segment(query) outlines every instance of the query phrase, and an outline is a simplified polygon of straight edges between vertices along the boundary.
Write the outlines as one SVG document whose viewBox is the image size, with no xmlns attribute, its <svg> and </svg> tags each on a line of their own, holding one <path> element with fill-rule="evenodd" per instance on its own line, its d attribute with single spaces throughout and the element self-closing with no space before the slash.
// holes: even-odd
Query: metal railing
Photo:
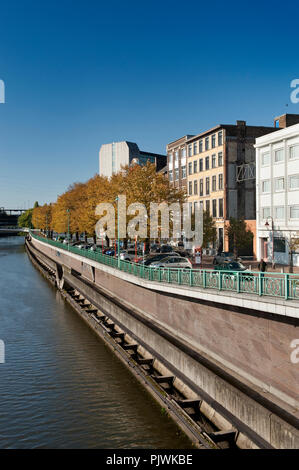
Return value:
<svg viewBox="0 0 299 470">
<path fill-rule="evenodd" d="M 57 241 L 51 240 L 30 232 L 32 237 L 53 246 L 87 258 L 146 280 L 164 283 L 194 287 L 199 287 L 205 289 L 214 289 L 218 291 L 229 291 L 239 293 L 254 294 L 260 296 L 264 296 L 279 297 L 284 299 L 299 300 L 299 275 L 282 273 L 273 273 L 249 272 L 221 271 L 205 269 L 167 268 L 146 266 L 136 263 L 120 260 L 119 263 L 117 258 L 95 251 L 82 250 L 74 246 L 69 246 Z"/>
</svg>

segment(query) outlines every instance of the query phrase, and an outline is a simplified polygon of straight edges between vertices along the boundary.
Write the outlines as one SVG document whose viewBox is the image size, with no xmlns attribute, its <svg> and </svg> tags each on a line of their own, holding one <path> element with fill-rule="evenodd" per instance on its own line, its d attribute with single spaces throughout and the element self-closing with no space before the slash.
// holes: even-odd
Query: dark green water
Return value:
<svg viewBox="0 0 299 470">
<path fill-rule="evenodd" d="M 25 252 L 22 237 L 0 238 L 0 338 L 5 342 L 6 352 L 5 363 L 0 365 L 0 448 L 149 448 L 190 448 L 190 442 L 182 436 L 174 423 L 162 413 L 160 408 L 122 364 L 92 332 L 32 265 Z"/>
</svg>

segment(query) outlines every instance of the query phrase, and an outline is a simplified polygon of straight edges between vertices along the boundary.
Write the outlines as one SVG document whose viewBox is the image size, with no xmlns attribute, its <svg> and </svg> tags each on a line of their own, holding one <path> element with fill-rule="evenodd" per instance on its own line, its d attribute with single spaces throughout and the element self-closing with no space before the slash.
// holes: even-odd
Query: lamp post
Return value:
<svg viewBox="0 0 299 470">
<path fill-rule="evenodd" d="M 271 223 L 272 237 L 272 266 L 273 270 L 275 268 L 274 255 L 274 223 L 273 218 L 272 216 L 268 216 L 266 220 L 265 226 L 268 228 L 270 227 L 270 225 L 268 221 L 268 219 L 271 219 Z"/>
<path fill-rule="evenodd" d="M 120 252 L 119 235 L 119 197 L 117 196 L 115 200 L 116 202 L 117 200 L 117 237 L 118 243 L 117 247 L 118 259 L 118 268 L 120 268 Z"/>
<path fill-rule="evenodd" d="M 70 209 L 68 209 L 66 210 L 68 217 L 68 251 L 69 249 L 70 233 Z"/>
</svg>

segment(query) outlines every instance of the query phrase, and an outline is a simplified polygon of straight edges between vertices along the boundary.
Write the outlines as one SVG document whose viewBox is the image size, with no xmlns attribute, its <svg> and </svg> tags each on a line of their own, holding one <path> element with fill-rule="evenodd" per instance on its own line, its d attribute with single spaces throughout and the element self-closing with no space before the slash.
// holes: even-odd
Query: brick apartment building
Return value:
<svg viewBox="0 0 299 470">
<path fill-rule="evenodd" d="M 285 115 L 275 119 L 273 127 L 257 126 L 248 126 L 245 121 L 237 121 L 235 125 L 227 124 L 220 124 L 196 135 L 186 135 L 168 144 L 167 153 L 168 177 L 171 183 L 180 188 L 186 187 L 190 208 L 192 212 L 196 204 L 200 205 L 213 216 L 217 230 L 217 240 L 213 247 L 215 249 L 220 248 L 224 250 L 229 250 L 229 241 L 225 232 L 225 227 L 230 217 L 239 218 L 244 218 L 255 235 L 256 229 L 256 191 L 255 168 L 255 150 L 254 145 L 257 138 L 273 132 L 284 126 L 294 124 L 295 115 Z"/>
</svg>

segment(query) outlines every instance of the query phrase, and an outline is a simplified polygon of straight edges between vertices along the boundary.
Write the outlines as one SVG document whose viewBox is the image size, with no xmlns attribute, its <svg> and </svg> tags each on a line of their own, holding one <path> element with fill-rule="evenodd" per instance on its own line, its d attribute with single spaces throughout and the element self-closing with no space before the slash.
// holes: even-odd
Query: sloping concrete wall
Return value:
<svg viewBox="0 0 299 470">
<path fill-rule="evenodd" d="M 220 295 L 217 303 L 209 302 L 171 293 L 154 291 L 132 283 L 119 277 L 119 273 L 111 268 L 107 269 L 100 265 L 75 255 L 71 256 L 39 242 L 33 239 L 33 245 L 64 267 L 64 276 L 71 276 L 72 269 L 89 283 L 89 296 L 94 296 L 93 301 L 97 301 L 96 287 L 108 293 L 128 310 L 136 312 L 148 322 L 146 327 L 133 316 L 120 309 L 115 309 L 112 304 L 108 303 L 120 322 L 125 324 L 141 341 L 145 341 L 148 347 L 163 357 L 173 367 L 181 373 L 239 420 L 275 447 L 288 447 L 299 446 L 299 436 L 294 428 L 298 422 L 298 398 L 299 366 L 291 362 L 290 355 L 292 351 L 289 343 L 298 336 L 298 320 L 222 304 Z M 180 346 L 161 339 L 162 334 L 154 334 L 150 328 L 150 324 L 155 325 L 170 338 L 179 342 Z M 286 415 L 286 421 L 280 417 Z M 290 424 L 286 423 L 291 416 Z"/>
</svg>

